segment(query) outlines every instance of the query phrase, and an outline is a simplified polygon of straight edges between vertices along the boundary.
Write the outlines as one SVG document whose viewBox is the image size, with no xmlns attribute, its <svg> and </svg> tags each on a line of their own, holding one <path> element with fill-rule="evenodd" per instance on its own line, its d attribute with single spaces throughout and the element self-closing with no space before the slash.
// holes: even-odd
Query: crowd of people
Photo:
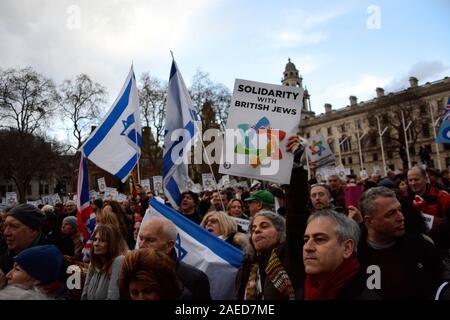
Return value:
<svg viewBox="0 0 450 320">
<path fill-rule="evenodd" d="M 450 299 L 450 224 L 449 172 L 415 167 L 397 174 L 390 170 L 385 178 L 375 174 L 364 180 L 350 176 L 344 181 L 337 175 L 330 175 L 325 182 L 317 183 L 314 176 L 308 181 L 307 171 L 300 164 L 302 149 L 299 137 L 289 137 L 287 149 L 295 154 L 290 185 L 260 184 L 250 190 L 240 187 L 200 193 L 182 192 L 178 213 L 243 252 L 243 259 L 235 280 L 235 298 L 239 300 L 309 300 L 350 299 L 387 300 L 410 299 Z M 70 200 L 64 204 L 38 206 L 19 204 L 2 212 L 0 230 L 0 299 L 131 300 L 211 300 L 210 278 L 201 270 L 180 260 L 176 251 L 177 229 L 173 222 L 164 218 L 155 218 L 143 224 L 143 218 L 154 193 L 145 190 L 135 197 L 131 196 L 120 203 L 109 199 L 96 199 L 90 203 L 96 217 L 96 225 L 92 235 L 89 260 L 83 259 L 82 251 L 86 244 L 80 234 L 76 203 Z M 344 188 L 360 184 L 363 190 L 359 203 L 346 203 Z M 80 287 L 71 288 L 68 284 L 72 275 L 66 271 L 75 265 L 80 271 Z"/>
</svg>

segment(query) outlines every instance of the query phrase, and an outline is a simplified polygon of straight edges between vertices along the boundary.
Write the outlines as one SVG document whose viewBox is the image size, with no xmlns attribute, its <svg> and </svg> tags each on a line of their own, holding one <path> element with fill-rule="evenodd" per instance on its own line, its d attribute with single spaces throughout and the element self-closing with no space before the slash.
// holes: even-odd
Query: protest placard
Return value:
<svg viewBox="0 0 450 320">
<path fill-rule="evenodd" d="M 162 194 L 163 192 L 163 180 L 162 176 L 153 176 L 152 181 L 153 179 L 153 189 L 156 194 Z"/>
<path fill-rule="evenodd" d="M 104 200 L 115 200 L 117 201 L 118 194 L 119 194 L 116 188 L 108 187 L 105 188 L 104 196 Z"/>
<path fill-rule="evenodd" d="M 97 178 L 98 187 L 100 192 L 105 192 L 107 187 L 106 186 L 105 178 L 103 177 L 98 179 Z"/>
<path fill-rule="evenodd" d="M 235 221 L 237 225 L 242 226 L 240 227 L 244 230 L 243 231 L 247 232 L 249 228 L 249 220 L 235 217 L 231 216 L 231 218 Z"/>
<path fill-rule="evenodd" d="M 297 130 L 299 124 L 302 107 L 303 89 L 298 87 L 290 87 L 257 82 L 240 79 L 236 79 L 227 122 L 224 146 L 221 157 L 220 173 L 271 181 L 278 183 L 289 183 L 293 164 L 293 154 L 285 151 L 289 135 L 294 134 Z"/>
<path fill-rule="evenodd" d="M 141 183 L 141 185 L 145 190 L 147 192 L 151 191 L 150 180 L 151 179 L 142 179 L 140 185 Z"/>
<path fill-rule="evenodd" d="M 13 206 L 19 203 L 18 202 L 18 201 L 16 192 L 6 192 L 5 197 L 6 205 L 9 206 Z"/>
<path fill-rule="evenodd" d="M 211 173 L 203 173 L 202 176 L 202 185 L 204 190 L 208 191 L 212 191 L 216 189 L 216 187 L 214 177 Z"/>
<path fill-rule="evenodd" d="M 322 134 L 323 133 L 319 133 L 308 140 L 306 151 L 310 161 L 315 163 L 317 169 L 328 167 L 335 167 L 335 159 L 333 154 L 327 141 Z"/>
</svg>

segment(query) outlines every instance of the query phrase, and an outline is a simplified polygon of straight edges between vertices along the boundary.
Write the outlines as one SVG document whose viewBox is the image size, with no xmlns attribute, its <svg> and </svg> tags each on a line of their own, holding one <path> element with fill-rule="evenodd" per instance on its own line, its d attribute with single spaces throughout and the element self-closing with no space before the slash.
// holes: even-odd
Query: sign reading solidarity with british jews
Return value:
<svg viewBox="0 0 450 320">
<path fill-rule="evenodd" d="M 286 144 L 289 136 L 296 133 L 299 124 L 302 107 L 303 93 L 303 88 L 276 85 L 236 79 L 227 124 L 220 168 L 219 173 L 277 182 L 283 184 L 289 183 L 290 179 L 293 161 L 293 154 L 286 151 Z"/>
</svg>

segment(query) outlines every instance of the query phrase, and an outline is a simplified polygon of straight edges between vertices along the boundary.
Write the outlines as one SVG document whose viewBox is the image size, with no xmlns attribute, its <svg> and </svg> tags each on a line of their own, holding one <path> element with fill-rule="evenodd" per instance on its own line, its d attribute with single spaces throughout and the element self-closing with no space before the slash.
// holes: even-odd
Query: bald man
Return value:
<svg viewBox="0 0 450 320">
<path fill-rule="evenodd" d="M 161 218 L 153 218 L 153 219 L 145 223 L 141 228 L 139 236 L 139 248 L 152 248 L 168 254 L 176 263 L 177 267 L 177 274 L 182 287 L 180 299 L 183 300 L 211 300 L 209 280 L 206 274 L 202 271 L 192 266 L 178 260 L 175 248 L 176 239 L 178 234 L 176 227 L 172 222 L 167 219 Z"/>
</svg>

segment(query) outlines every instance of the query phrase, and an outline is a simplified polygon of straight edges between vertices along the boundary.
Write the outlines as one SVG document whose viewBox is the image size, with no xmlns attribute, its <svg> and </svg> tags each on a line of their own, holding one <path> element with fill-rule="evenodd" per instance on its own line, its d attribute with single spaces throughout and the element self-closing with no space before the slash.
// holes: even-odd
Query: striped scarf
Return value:
<svg viewBox="0 0 450 320">
<path fill-rule="evenodd" d="M 292 283 L 275 250 L 272 250 L 272 252 L 265 270 L 266 275 L 276 289 L 284 296 L 290 298 L 288 299 L 293 301 L 295 294 Z M 259 269 L 259 265 L 260 264 L 256 263 L 252 265 L 246 288 L 245 295 L 245 300 L 258 300 L 263 298 L 262 287 L 260 282 Z"/>
</svg>

